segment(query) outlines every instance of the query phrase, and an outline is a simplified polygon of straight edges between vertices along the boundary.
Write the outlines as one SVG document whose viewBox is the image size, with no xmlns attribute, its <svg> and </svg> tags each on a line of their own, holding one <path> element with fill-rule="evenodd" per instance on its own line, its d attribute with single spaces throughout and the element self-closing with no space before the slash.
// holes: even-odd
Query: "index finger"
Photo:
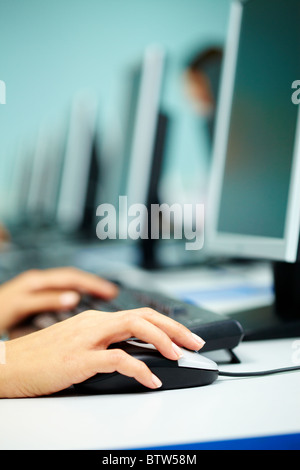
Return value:
<svg viewBox="0 0 300 470">
<path fill-rule="evenodd" d="M 108 299 L 114 298 L 118 293 L 118 288 L 112 283 L 93 274 L 75 268 L 71 268 L 63 268 L 51 269 L 43 271 L 39 271 L 35 276 L 34 282 L 31 283 L 32 290 L 47 290 L 52 289 L 73 290 Z"/>
<path fill-rule="evenodd" d="M 108 314 L 104 312 L 95 311 L 85 312 L 93 316 L 94 320 L 92 324 L 93 332 L 90 336 L 90 340 L 93 336 L 93 341 L 97 344 L 100 331 L 102 341 L 106 348 L 111 344 L 124 341 L 134 337 L 148 343 L 154 344 L 157 349 L 160 349 L 163 354 L 168 354 L 167 349 L 172 354 L 172 349 L 174 344 L 191 350 L 199 350 L 204 346 L 205 341 L 193 333 L 183 325 L 174 320 L 169 318 L 164 315 L 149 308 L 139 308 L 139 309 L 117 312 L 113 314 Z M 105 330 L 102 323 L 105 322 Z M 102 336 L 105 331 L 105 337 Z"/>
<path fill-rule="evenodd" d="M 199 350 L 205 345 L 205 341 L 200 337 L 192 332 L 186 327 L 182 324 L 173 319 L 166 316 L 150 308 L 143 308 L 138 310 L 140 315 L 147 320 L 159 328 L 166 333 L 167 333 L 171 340 L 178 345 L 186 348 L 191 349 Z"/>
</svg>

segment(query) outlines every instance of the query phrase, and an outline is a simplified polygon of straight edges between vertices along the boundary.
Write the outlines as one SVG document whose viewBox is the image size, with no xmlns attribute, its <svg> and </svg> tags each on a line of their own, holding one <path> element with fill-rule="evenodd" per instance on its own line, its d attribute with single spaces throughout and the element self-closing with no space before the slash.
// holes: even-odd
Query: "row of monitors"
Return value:
<svg viewBox="0 0 300 470">
<path fill-rule="evenodd" d="M 63 126 L 56 132 L 41 128 L 34 150 L 26 153 L 26 147 L 22 146 L 14 162 L 10 186 L 9 222 L 14 225 L 25 228 L 51 228 L 67 233 L 74 233 L 95 228 L 96 207 L 102 202 L 102 186 L 106 184 L 107 175 L 103 171 L 98 131 L 98 101 L 88 93 L 78 93 L 72 104 L 67 126 Z M 124 146 L 110 184 L 115 187 L 115 197 L 111 195 L 112 201 L 120 195 L 127 195 L 129 204 L 136 202 L 146 204 L 149 197 L 150 185 L 153 191 L 153 168 L 155 157 L 156 141 L 160 120 L 160 102 L 164 76 L 165 58 L 164 51 L 158 46 L 146 48 L 143 59 L 131 71 L 126 100 L 127 107 L 124 119 Z M 156 169 L 156 180 L 160 174 Z"/>
</svg>

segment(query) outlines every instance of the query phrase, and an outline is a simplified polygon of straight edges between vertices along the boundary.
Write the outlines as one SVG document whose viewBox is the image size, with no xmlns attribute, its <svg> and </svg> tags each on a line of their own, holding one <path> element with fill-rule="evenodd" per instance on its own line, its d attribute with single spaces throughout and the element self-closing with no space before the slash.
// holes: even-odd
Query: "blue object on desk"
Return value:
<svg viewBox="0 0 300 470">
<path fill-rule="evenodd" d="M 239 299 L 240 300 L 264 296 L 272 296 L 274 292 L 272 287 L 262 286 L 263 287 L 244 285 L 234 287 L 225 287 L 213 289 L 201 290 L 190 291 L 188 292 L 186 291 L 179 293 L 180 297 L 183 301 L 191 303 L 198 304 L 202 302 L 213 301 L 221 301 L 234 299 L 235 300 Z"/>
<path fill-rule="evenodd" d="M 181 445 L 167 446 L 155 448 L 151 449 L 159 450 L 300 450 L 300 433 L 295 434 L 281 435 L 240 439 L 219 441 L 202 443 L 194 443 Z M 150 448 L 146 450 L 151 450 Z"/>
</svg>

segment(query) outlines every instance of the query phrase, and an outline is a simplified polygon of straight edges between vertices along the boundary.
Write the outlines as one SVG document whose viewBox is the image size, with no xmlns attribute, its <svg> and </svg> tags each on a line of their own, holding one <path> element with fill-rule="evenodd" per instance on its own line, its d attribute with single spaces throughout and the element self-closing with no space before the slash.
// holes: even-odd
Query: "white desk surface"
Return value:
<svg viewBox="0 0 300 470">
<path fill-rule="evenodd" d="M 170 445 L 176 446 L 182 444 L 288 434 L 300 432 L 300 371 L 273 376 L 253 378 L 221 378 L 211 386 L 175 391 L 152 392 L 145 394 L 90 396 L 58 396 L 33 399 L 4 399 L 0 401 L 0 449 L 100 449 L 105 450 L 120 449 L 155 448 Z M 233 365 L 219 365 L 222 370 L 240 371 L 259 370 L 289 366 L 293 365 L 294 340 L 273 340 L 268 342 L 256 343 L 243 343 L 235 350 L 243 364 Z"/>
</svg>

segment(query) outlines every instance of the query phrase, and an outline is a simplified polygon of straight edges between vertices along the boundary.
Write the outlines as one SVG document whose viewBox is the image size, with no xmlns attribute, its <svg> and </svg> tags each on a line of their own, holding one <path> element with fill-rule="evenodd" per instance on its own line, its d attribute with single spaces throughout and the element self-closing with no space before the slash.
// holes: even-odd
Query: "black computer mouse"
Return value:
<svg viewBox="0 0 300 470">
<path fill-rule="evenodd" d="M 147 344 L 134 340 L 130 340 L 111 345 L 110 348 L 115 348 L 122 349 L 129 354 L 144 362 L 151 370 L 162 382 L 162 387 L 156 390 L 166 390 L 179 389 L 202 386 L 212 384 L 218 377 L 218 368 L 217 364 L 196 352 L 189 351 L 182 348 L 183 356 L 177 361 L 173 361 L 166 358 L 151 344 Z M 144 386 L 134 379 L 123 375 L 117 372 L 112 373 L 100 373 L 79 384 L 74 384 L 76 391 L 80 393 L 97 394 L 130 393 L 154 391 Z"/>
</svg>

